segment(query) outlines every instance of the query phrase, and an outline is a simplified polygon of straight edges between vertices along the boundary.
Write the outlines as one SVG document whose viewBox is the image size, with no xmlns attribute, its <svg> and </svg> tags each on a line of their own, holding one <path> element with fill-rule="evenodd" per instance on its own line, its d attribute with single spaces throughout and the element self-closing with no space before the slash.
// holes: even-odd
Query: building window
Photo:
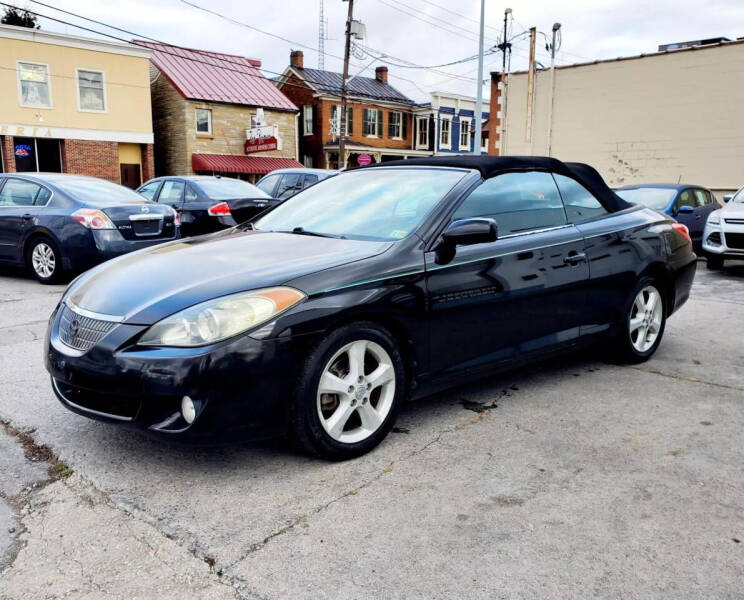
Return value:
<svg viewBox="0 0 744 600">
<path fill-rule="evenodd" d="M 61 148 L 59 139 L 20 137 L 13 137 L 13 153 L 15 160 L 15 171 L 20 172 L 62 172 Z"/>
<path fill-rule="evenodd" d="M 418 118 L 418 140 L 417 144 L 419 148 L 428 149 L 429 143 L 429 139 L 428 135 L 429 129 L 428 127 L 429 123 L 429 117 Z"/>
<path fill-rule="evenodd" d="M 77 69 L 78 89 L 78 102 L 79 110 L 89 112 L 106 112 L 104 77 L 104 73 L 100 71 Z"/>
<path fill-rule="evenodd" d="M 451 131 L 451 118 L 441 118 L 440 123 L 440 147 L 445 148 L 451 148 L 451 141 L 450 137 Z"/>
<path fill-rule="evenodd" d="M 403 137 L 402 133 L 402 129 L 403 115 L 401 112 L 388 112 L 388 138 L 400 139 Z"/>
<path fill-rule="evenodd" d="M 303 129 L 304 135 L 313 135 L 313 105 L 303 105 Z"/>
<path fill-rule="evenodd" d="M 382 120 L 383 116 L 381 110 L 369 109 L 363 109 L 363 135 L 367 137 L 382 137 Z"/>
<path fill-rule="evenodd" d="M 19 62 L 17 64 L 18 69 L 20 104 L 23 106 L 41 108 L 51 108 L 52 104 L 48 65 L 39 63 Z"/>
<path fill-rule="evenodd" d="M 306 168 L 313 168 L 313 157 L 310 155 L 305 154 L 303 157 L 303 163 Z"/>
<path fill-rule="evenodd" d="M 340 125 L 341 125 L 339 117 L 341 106 L 339 105 L 333 105 L 332 108 L 331 118 L 333 125 L 333 129 L 331 133 L 337 137 L 340 137 Z M 347 106 L 346 133 L 346 137 L 353 135 L 353 109 L 351 106 Z"/>
<path fill-rule="evenodd" d="M 470 150 L 471 127 L 471 123 L 470 119 L 460 118 L 460 131 L 459 148 Z"/>
<path fill-rule="evenodd" d="M 197 133 L 207 134 L 212 135 L 212 112 L 210 109 L 198 108 L 195 109 L 196 129 Z"/>
</svg>

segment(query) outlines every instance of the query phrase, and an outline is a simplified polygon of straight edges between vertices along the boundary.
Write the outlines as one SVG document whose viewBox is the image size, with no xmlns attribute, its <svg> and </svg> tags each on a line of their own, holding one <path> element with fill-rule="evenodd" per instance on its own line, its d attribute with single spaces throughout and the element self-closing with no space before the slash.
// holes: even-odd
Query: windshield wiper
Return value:
<svg viewBox="0 0 744 600">
<path fill-rule="evenodd" d="M 291 233 L 295 234 L 329 238 L 342 239 L 346 239 L 346 236 L 324 233 L 307 230 L 300 226 L 294 228 L 290 231 L 280 231 L 278 230 L 273 232 L 280 233 Z"/>
</svg>

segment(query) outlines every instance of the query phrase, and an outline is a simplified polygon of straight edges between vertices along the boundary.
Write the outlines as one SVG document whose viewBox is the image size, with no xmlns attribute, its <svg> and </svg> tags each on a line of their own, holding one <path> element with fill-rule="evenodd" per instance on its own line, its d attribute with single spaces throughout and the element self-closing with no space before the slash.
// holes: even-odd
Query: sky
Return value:
<svg viewBox="0 0 744 600">
<path fill-rule="evenodd" d="M 518 34 L 533 26 L 550 38 L 553 23 L 561 22 L 562 41 L 555 62 L 565 64 L 654 52 L 660 44 L 722 36 L 732 39 L 744 36 L 744 0 L 555 0 L 486 0 L 484 79 L 488 80 L 488 71 L 501 70 L 502 58 L 500 51 L 488 53 L 502 33 L 505 8 L 512 8 L 508 37 L 513 40 L 511 70 L 525 69 L 529 50 L 529 38 Z M 100 0 L 45 0 L 47 4 L 161 41 L 199 49 L 227 52 L 260 59 L 266 75 L 272 77 L 286 69 L 291 49 L 303 49 L 305 67 L 318 67 L 319 0 Z M 434 69 L 408 68 L 401 65 L 435 66 L 477 56 L 480 0 L 354 0 L 354 16 L 366 25 L 366 37 L 352 59 L 351 74 L 374 76 L 374 67 L 385 63 L 389 68 L 389 82 L 415 101 L 428 101 L 430 91 L 447 91 L 475 97 L 477 86 L 477 60 Z M 325 69 L 342 71 L 344 27 L 348 3 L 341 0 L 323 0 L 328 33 L 325 43 Z M 29 0 L 18 0 L 21 7 L 123 38 L 131 36 L 82 21 Z M 91 32 L 42 18 L 40 23 L 45 30 L 95 37 Z M 537 60 L 547 67 L 550 62 L 543 35 L 538 33 Z M 244 25 L 249 25 L 285 39 L 263 34 Z M 186 2 L 214 11 L 227 19 L 192 6 Z"/>
</svg>

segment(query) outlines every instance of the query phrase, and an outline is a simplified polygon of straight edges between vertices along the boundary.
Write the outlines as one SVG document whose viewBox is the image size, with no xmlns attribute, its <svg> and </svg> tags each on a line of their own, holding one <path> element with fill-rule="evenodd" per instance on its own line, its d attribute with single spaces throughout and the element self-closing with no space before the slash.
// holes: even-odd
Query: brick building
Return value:
<svg viewBox="0 0 744 600">
<path fill-rule="evenodd" d="M 412 112 L 416 104 L 389 84 L 387 66 L 376 67 L 374 78 L 357 76 L 350 79 L 348 86 L 348 100 L 346 125 L 347 133 L 345 148 L 348 167 L 358 165 L 359 156 L 367 156 L 374 162 L 428 155 L 432 152 L 413 149 Z M 303 51 L 291 51 L 290 64 L 277 81 L 278 88 L 300 108 L 299 145 L 299 157 L 306 167 L 339 168 L 339 137 L 342 74 L 323 70 L 305 68 Z"/>
<path fill-rule="evenodd" d="M 259 60 L 207 51 L 195 50 L 143 41 L 152 51 L 151 61 L 153 74 L 151 83 L 153 122 L 156 145 L 155 168 L 158 175 L 220 174 L 254 181 L 264 174 L 279 168 L 301 166 L 297 161 L 297 107 L 261 74 Z"/>
<path fill-rule="evenodd" d="M 133 187 L 153 176 L 153 135 L 150 102 L 149 71 L 149 50 L 130 45 L 0 24 L 0 88 L 4 93 L 0 94 L 0 172 L 62 172 L 94 176 Z"/>
</svg>

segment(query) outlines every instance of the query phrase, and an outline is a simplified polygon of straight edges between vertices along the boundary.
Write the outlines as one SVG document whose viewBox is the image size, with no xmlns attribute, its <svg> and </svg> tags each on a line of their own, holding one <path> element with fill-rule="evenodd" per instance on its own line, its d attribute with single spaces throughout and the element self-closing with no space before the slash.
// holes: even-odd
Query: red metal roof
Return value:
<svg viewBox="0 0 744 600">
<path fill-rule="evenodd" d="M 174 86 L 183 97 L 190 99 L 229 103 L 293 111 L 298 109 L 272 82 L 262 75 L 259 69 L 261 61 L 239 56 L 185 48 L 141 40 L 135 40 L 137 45 L 149 47 L 152 51 L 151 62 Z"/>
<path fill-rule="evenodd" d="M 302 164 L 292 158 L 278 157 L 268 157 L 233 155 L 194 153 L 192 157 L 192 167 L 195 172 L 218 172 L 233 173 L 266 174 L 272 171 L 285 168 L 303 168 Z"/>
</svg>

